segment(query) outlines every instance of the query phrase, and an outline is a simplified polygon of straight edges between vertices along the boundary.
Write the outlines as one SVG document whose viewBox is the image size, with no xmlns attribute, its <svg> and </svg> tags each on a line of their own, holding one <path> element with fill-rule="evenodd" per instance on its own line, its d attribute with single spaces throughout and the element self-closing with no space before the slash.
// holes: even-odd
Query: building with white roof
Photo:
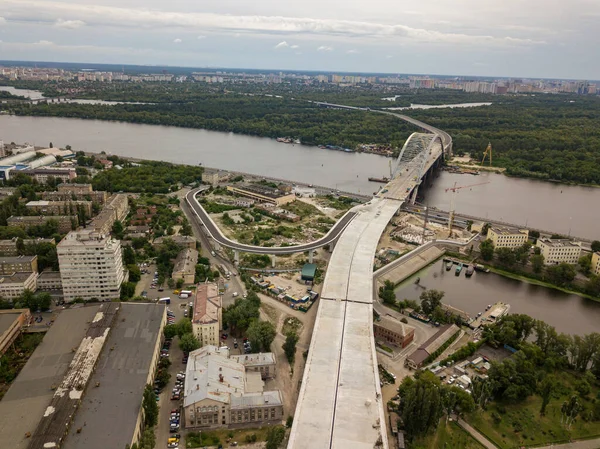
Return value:
<svg viewBox="0 0 600 449">
<path fill-rule="evenodd" d="M 250 371 L 234 357 L 230 357 L 228 349 L 212 345 L 208 345 L 190 353 L 186 369 L 186 376 L 184 390 L 184 405 L 185 423 L 187 428 L 210 428 L 247 425 L 254 426 L 281 422 L 283 415 L 282 395 L 278 390 L 264 391 L 264 384 L 260 371 Z M 273 354 L 265 360 L 274 360 Z"/>
</svg>

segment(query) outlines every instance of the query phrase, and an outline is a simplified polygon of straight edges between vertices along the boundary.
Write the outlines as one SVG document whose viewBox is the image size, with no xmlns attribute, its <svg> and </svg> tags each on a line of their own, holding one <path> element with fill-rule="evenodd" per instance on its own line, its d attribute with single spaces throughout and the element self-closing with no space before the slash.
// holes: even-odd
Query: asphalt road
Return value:
<svg viewBox="0 0 600 449">
<path fill-rule="evenodd" d="M 185 197 L 185 202 L 188 207 L 193 210 L 194 216 L 190 221 L 201 223 L 216 242 L 223 246 L 233 249 L 249 253 L 274 255 L 283 254 L 290 254 L 317 249 L 332 243 L 337 240 L 347 226 L 357 214 L 351 211 L 347 212 L 331 229 L 326 235 L 322 238 L 306 244 L 284 247 L 264 247 L 242 244 L 231 240 L 225 237 L 196 199 L 195 195 L 206 188 L 199 188 L 190 191 Z"/>
</svg>

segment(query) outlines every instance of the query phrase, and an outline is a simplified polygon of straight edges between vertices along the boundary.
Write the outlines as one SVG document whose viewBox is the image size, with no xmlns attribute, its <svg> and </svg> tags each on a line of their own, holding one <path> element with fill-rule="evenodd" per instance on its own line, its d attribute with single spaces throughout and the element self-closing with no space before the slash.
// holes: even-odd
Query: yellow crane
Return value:
<svg viewBox="0 0 600 449">
<path fill-rule="evenodd" d="M 452 227 L 454 222 L 456 195 L 459 189 L 470 188 L 481 185 L 487 184 L 491 183 L 488 181 L 484 182 L 463 186 L 457 186 L 455 182 L 453 187 L 447 188 L 445 190 L 446 193 L 450 191 L 452 192 L 452 194 L 449 213 L 448 216 L 449 232 L 452 237 Z"/>
<path fill-rule="evenodd" d="M 492 164 L 492 147 L 491 142 L 490 142 L 484 152 L 482 161 L 480 165 L 483 166 L 486 156 L 489 156 L 489 166 L 493 165 Z"/>
</svg>

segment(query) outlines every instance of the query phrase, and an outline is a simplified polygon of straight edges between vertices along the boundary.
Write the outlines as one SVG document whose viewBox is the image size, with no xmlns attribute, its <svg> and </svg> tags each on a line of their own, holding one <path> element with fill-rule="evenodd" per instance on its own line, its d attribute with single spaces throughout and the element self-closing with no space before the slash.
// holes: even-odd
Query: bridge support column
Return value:
<svg viewBox="0 0 600 449">
<path fill-rule="evenodd" d="M 419 186 L 418 184 L 413 190 L 410 201 L 410 203 L 414 205 L 416 200 Z"/>
<path fill-rule="evenodd" d="M 234 257 L 235 265 L 238 266 L 239 266 L 240 262 L 240 257 L 239 250 L 234 250 Z"/>
<path fill-rule="evenodd" d="M 274 255 L 272 255 L 270 256 L 271 260 L 271 264 L 272 268 L 275 268 L 276 264 L 276 256 Z"/>
<path fill-rule="evenodd" d="M 313 250 L 309 250 L 308 253 L 308 262 L 312 264 L 313 262 L 313 258 L 314 252 Z"/>
</svg>

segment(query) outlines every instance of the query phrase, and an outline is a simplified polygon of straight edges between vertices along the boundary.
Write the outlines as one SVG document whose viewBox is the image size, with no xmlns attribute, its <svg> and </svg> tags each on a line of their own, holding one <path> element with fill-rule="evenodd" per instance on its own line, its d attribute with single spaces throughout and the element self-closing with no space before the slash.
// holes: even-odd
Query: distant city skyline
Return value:
<svg viewBox="0 0 600 449">
<path fill-rule="evenodd" d="M 5 60 L 30 60 L 118 64 L 162 65 L 193 67 L 242 67 L 247 69 L 377 73 L 414 73 L 448 76 L 514 77 L 554 79 L 597 79 L 600 72 L 600 61 L 593 57 L 600 34 L 597 24 L 600 19 L 600 2 L 592 0 L 574 0 L 568 3 L 556 0 L 507 1 L 490 3 L 473 0 L 440 1 L 372 0 L 367 3 L 351 3 L 340 0 L 315 1 L 308 0 L 300 4 L 275 0 L 200 2 L 181 0 L 162 2 L 155 0 L 69 0 L 57 1 L 25 0 L 1 0 L 0 5 L 0 53 Z"/>
</svg>

